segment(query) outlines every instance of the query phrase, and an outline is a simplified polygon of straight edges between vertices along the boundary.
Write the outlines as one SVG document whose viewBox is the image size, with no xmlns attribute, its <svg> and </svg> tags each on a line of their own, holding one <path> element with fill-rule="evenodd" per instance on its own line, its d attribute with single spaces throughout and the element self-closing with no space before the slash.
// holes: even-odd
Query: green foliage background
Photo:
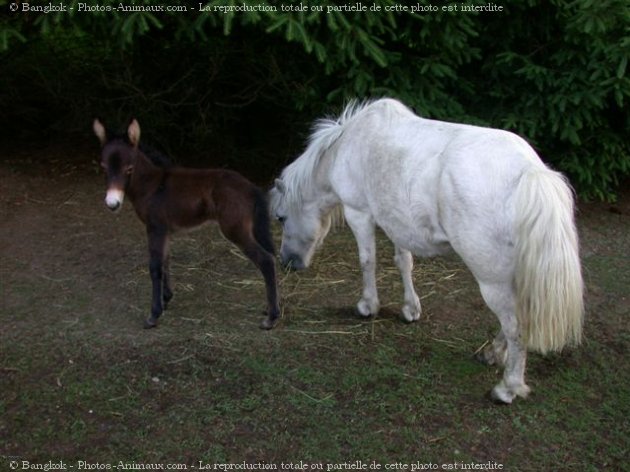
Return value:
<svg viewBox="0 0 630 472">
<path fill-rule="evenodd" d="M 153 142 L 187 163 L 197 155 L 204 165 L 227 165 L 265 179 L 293 158 L 302 146 L 310 122 L 323 114 L 335 114 L 349 98 L 398 97 L 423 116 L 511 129 L 529 140 L 549 164 L 567 173 L 582 197 L 612 200 L 622 180 L 630 174 L 630 81 L 627 72 L 630 49 L 630 0 L 514 0 L 499 3 L 503 12 L 427 12 L 419 14 L 384 12 L 386 5 L 486 5 L 486 1 L 446 2 L 367 1 L 362 4 L 381 6 L 380 13 L 342 12 L 325 13 L 326 7 L 347 3 L 326 1 L 247 2 L 232 0 L 204 2 L 207 7 L 248 4 L 277 6 L 278 12 L 199 12 L 199 2 L 167 2 L 188 7 L 189 12 L 79 12 L 76 0 L 64 3 L 76 8 L 66 13 L 11 12 L 8 1 L 0 0 L 0 102 L 2 130 L 13 140 L 87 133 L 93 115 L 100 115 L 113 125 L 136 115 Z M 307 12 L 282 12 L 280 6 L 307 6 Z M 160 4 L 149 0 L 135 0 L 135 6 Z M 313 6 L 323 6 L 324 12 L 310 11 Z M 119 5 L 104 0 L 101 5 Z"/>
</svg>

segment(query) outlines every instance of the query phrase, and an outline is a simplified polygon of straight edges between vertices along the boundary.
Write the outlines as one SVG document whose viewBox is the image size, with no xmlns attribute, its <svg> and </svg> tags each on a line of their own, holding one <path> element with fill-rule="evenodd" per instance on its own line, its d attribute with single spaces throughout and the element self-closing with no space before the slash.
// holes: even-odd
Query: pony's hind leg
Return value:
<svg viewBox="0 0 630 472">
<path fill-rule="evenodd" d="M 506 363 L 507 353 L 507 341 L 503 332 L 501 329 L 493 341 L 484 347 L 481 351 L 476 354 L 476 358 L 481 362 L 487 365 L 496 365 L 504 367 Z"/>
<path fill-rule="evenodd" d="M 507 348 L 506 351 L 503 378 L 493 389 L 491 393 L 493 399 L 503 403 L 511 403 L 516 396 L 526 398 L 530 391 L 524 380 L 527 351 L 520 338 L 519 328 L 515 312 L 515 299 L 512 285 L 507 283 L 487 284 L 480 282 L 481 293 L 488 306 L 498 317 Z M 497 344 L 499 354 L 503 342 L 499 334 Z"/>
<path fill-rule="evenodd" d="M 400 271 L 404 288 L 404 304 L 402 310 L 403 319 L 408 322 L 418 321 L 420 318 L 422 310 L 419 298 L 414 289 L 412 275 L 413 263 L 413 259 L 412 255 L 409 251 L 396 246 L 394 259 L 396 264 Z"/>
</svg>

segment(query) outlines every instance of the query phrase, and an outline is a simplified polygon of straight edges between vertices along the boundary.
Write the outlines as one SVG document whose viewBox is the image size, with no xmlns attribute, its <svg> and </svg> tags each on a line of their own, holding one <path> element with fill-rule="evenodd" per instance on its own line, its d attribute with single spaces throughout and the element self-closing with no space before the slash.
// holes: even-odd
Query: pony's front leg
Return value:
<svg viewBox="0 0 630 472">
<path fill-rule="evenodd" d="M 358 247 L 359 255 L 363 276 L 363 292 L 362 297 L 357 305 L 357 309 L 360 315 L 367 317 L 372 316 L 377 314 L 380 308 L 376 284 L 375 272 L 376 260 L 376 255 L 374 233 L 375 225 L 371 215 L 353 209 L 348 207 L 344 207 L 344 212 L 345 218 L 355 237 Z"/>
<path fill-rule="evenodd" d="M 152 282 L 152 298 L 151 315 L 144 323 L 144 328 L 152 328 L 157 326 L 157 322 L 163 311 L 164 303 L 163 293 L 164 285 L 164 264 L 167 239 L 167 234 L 165 229 L 148 226 L 147 229 L 148 233 L 149 251 L 150 259 L 149 266 L 149 270 Z"/>
<path fill-rule="evenodd" d="M 402 310 L 403 319 L 408 322 L 419 321 L 422 312 L 419 298 L 415 291 L 412 278 L 413 260 L 412 254 L 409 251 L 396 246 L 394 259 L 396 264 L 400 271 L 404 288 L 404 304 Z"/>
</svg>

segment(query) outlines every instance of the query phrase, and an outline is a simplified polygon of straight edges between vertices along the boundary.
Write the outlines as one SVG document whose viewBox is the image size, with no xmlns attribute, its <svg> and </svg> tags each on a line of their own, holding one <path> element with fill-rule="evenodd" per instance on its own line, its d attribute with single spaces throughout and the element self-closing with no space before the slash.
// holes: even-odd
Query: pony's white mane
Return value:
<svg viewBox="0 0 630 472">
<path fill-rule="evenodd" d="M 283 170 L 281 179 L 284 184 L 282 192 L 275 191 L 271 193 L 271 209 L 275 212 L 278 208 L 281 200 L 289 210 L 298 211 L 303 207 L 304 196 L 312 195 L 316 180 L 318 168 L 330 149 L 342 135 L 351 123 L 367 113 L 378 112 L 385 120 L 390 120 L 397 116 L 408 114 L 415 115 L 412 111 L 397 100 L 385 98 L 384 99 L 360 101 L 352 99 L 337 118 L 326 118 L 317 120 L 314 125 L 305 150 L 297 159 Z M 331 216 L 334 226 L 343 223 L 343 212 L 340 207 L 332 210 Z"/>
<path fill-rule="evenodd" d="M 283 197 L 288 207 L 301 208 L 303 195 L 310 194 L 318 167 L 323 157 L 330 148 L 341 136 L 347 124 L 369 106 L 373 102 L 369 101 L 358 102 L 357 100 L 352 100 L 345 107 L 340 116 L 336 118 L 324 118 L 316 121 L 310 134 L 307 147 L 300 157 L 284 169 L 281 177 L 286 187 L 286 192 Z"/>
</svg>

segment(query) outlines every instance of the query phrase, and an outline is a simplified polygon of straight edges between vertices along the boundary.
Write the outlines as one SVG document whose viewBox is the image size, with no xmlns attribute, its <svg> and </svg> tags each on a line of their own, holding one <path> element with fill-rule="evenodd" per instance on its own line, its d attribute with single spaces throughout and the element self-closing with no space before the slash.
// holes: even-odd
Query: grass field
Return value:
<svg viewBox="0 0 630 472">
<path fill-rule="evenodd" d="M 264 304 L 264 286 L 258 272 L 212 227 L 180 236 L 171 247 L 175 296 L 158 329 L 146 331 L 140 327 L 149 309 L 150 291 L 144 230 L 128 204 L 115 216 L 103 206 L 104 181 L 90 162 L 90 153 L 69 160 L 63 151 L 47 150 L 4 151 L 0 158 L 0 272 L 2 292 L 0 342 L 0 469 L 62 461 L 77 468 L 80 460 L 93 464 L 178 464 L 192 470 L 204 465 L 256 463 L 314 470 L 349 470 L 364 465 L 368 469 L 426 470 L 429 464 L 454 468 L 478 464 L 512 471 L 599 470 L 630 470 L 630 362 L 630 195 L 612 208 L 602 204 L 583 204 L 578 218 L 587 291 L 586 338 L 581 348 L 550 356 L 529 355 L 527 378 L 534 394 L 509 406 L 495 406 L 487 395 L 501 374 L 472 360 L 473 352 L 494 335 L 498 323 L 483 303 L 471 276 L 456 257 L 417 261 L 413 276 L 425 310 L 420 322 L 408 325 L 397 318 L 403 295 L 390 243 L 380 236 L 378 281 L 383 309 L 377 319 L 361 320 L 353 312 L 361 287 L 355 243 L 347 227 L 330 235 L 308 272 L 281 274 L 283 317 L 278 327 L 270 332 L 258 330 Z"/>
</svg>

